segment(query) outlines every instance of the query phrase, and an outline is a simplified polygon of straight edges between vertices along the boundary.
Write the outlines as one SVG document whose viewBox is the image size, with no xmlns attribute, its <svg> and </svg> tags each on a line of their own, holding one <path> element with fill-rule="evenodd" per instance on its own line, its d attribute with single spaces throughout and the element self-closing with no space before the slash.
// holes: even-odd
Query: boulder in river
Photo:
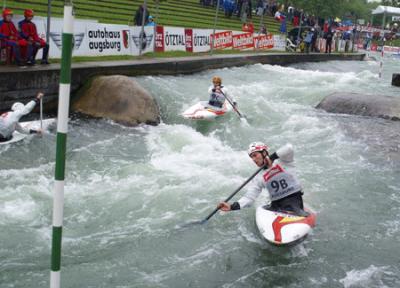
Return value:
<svg viewBox="0 0 400 288">
<path fill-rule="evenodd" d="M 156 125 L 160 123 L 159 108 L 154 98 L 138 83 L 133 79 L 125 76 L 117 75 L 111 76 L 99 76 L 95 77 L 89 82 L 78 92 L 78 96 L 76 100 L 73 104 L 73 110 L 93 117 L 106 118 L 111 119 L 117 122 L 130 126 L 134 126 L 143 123 L 152 125 Z"/>
<path fill-rule="evenodd" d="M 379 95 L 368 95 L 353 93 L 346 93 L 343 92 L 339 93 L 334 93 L 327 96 L 315 107 L 324 110 L 328 112 L 335 113 L 359 115 L 386 118 L 384 119 L 400 120 L 400 97 L 395 97 Z"/>
<path fill-rule="evenodd" d="M 400 73 L 394 73 L 392 76 L 392 84 L 393 86 L 397 86 L 400 87 Z"/>
</svg>

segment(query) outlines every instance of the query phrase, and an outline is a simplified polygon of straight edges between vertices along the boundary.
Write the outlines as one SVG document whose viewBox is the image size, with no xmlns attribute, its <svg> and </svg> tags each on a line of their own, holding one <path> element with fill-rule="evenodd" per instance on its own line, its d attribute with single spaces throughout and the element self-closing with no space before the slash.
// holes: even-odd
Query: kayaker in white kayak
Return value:
<svg viewBox="0 0 400 288">
<path fill-rule="evenodd" d="M 236 103 L 230 95 L 226 87 L 223 86 L 221 77 L 215 76 L 212 78 L 212 82 L 214 84 L 210 86 L 208 92 L 210 96 L 208 104 L 219 108 L 223 108 L 222 107 L 225 101 L 226 100 L 224 99 L 229 97 L 229 100 L 234 104 L 232 105 L 236 106 Z"/>
<path fill-rule="evenodd" d="M 0 142 L 4 142 L 8 141 L 12 139 L 12 134 L 17 131 L 23 134 L 40 134 L 42 133 L 41 129 L 34 130 L 25 128 L 20 125 L 19 121 L 21 117 L 30 113 L 43 96 L 43 93 L 39 92 L 34 100 L 30 101 L 29 103 L 25 105 L 19 102 L 14 103 L 11 108 L 11 111 L 4 113 L 0 115 Z"/>
<path fill-rule="evenodd" d="M 269 155 L 268 148 L 264 143 L 258 142 L 250 143 L 248 150 L 248 154 L 259 168 L 265 165 L 265 170 L 254 179 L 252 184 L 246 194 L 237 201 L 231 204 L 224 202 L 219 203 L 218 207 L 223 211 L 239 210 L 239 209 L 250 206 L 260 194 L 263 189 L 266 189 L 270 195 L 271 202 L 268 208 L 269 210 L 278 211 L 292 212 L 298 215 L 305 215 L 302 196 L 303 194 L 301 185 L 296 175 L 294 160 L 294 154 L 292 145 L 288 144 L 280 148 L 273 154 Z"/>
</svg>

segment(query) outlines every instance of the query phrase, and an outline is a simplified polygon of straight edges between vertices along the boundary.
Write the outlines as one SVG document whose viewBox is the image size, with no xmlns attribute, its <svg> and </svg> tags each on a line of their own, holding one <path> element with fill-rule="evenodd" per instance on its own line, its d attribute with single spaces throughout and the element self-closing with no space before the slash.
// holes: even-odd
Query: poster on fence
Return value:
<svg viewBox="0 0 400 288">
<path fill-rule="evenodd" d="M 211 38 L 212 30 L 210 29 L 193 29 L 193 39 L 192 37 L 193 45 L 193 52 L 197 53 L 198 52 L 206 52 L 210 51 L 211 43 Z"/>
<path fill-rule="evenodd" d="M 164 51 L 186 51 L 185 30 L 185 28 L 164 26 Z"/>
<path fill-rule="evenodd" d="M 285 51 L 286 49 L 286 36 L 284 35 L 273 35 L 273 41 L 274 45 L 273 50 L 281 51 Z"/>
<path fill-rule="evenodd" d="M 240 34 L 232 35 L 232 48 L 235 49 L 245 50 L 248 49 L 252 49 L 254 48 L 253 35 L 252 33 L 242 33 Z"/>
<path fill-rule="evenodd" d="M 274 41 L 272 33 L 267 35 L 263 35 L 255 36 L 253 38 L 254 44 L 254 48 L 257 49 L 273 49 L 274 47 Z"/>
<path fill-rule="evenodd" d="M 155 29 L 157 28 L 150 26 L 144 27 L 143 34 L 142 33 L 142 29 L 139 25 L 134 27 L 130 27 L 130 31 L 129 29 L 130 35 L 131 46 L 130 53 L 132 55 L 140 55 L 140 52 L 143 54 L 146 53 L 152 52 L 154 51 L 155 39 Z M 142 37 L 142 43 L 141 41 L 141 35 Z M 141 51 L 140 51 L 140 47 L 141 47 Z M 140 45 L 141 42 L 142 44 Z"/>
<path fill-rule="evenodd" d="M 213 34 L 211 34 L 211 39 L 210 48 L 213 44 L 214 45 L 213 48 L 216 49 L 223 49 L 232 48 L 233 44 L 232 37 L 232 31 L 222 31 L 224 32 L 220 32 Z M 214 39 L 215 37 L 215 41 Z"/>
</svg>

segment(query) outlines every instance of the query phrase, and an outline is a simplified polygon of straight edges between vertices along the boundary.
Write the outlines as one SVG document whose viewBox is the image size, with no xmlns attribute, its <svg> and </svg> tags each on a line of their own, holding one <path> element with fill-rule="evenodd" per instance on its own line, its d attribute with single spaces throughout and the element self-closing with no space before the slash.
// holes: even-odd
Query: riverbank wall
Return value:
<svg viewBox="0 0 400 288">
<path fill-rule="evenodd" d="M 165 58 L 144 59 L 121 61 L 92 62 L 78 63 L 72 64 L 71 93 L 73 98 L 76 95 L 77 91 L 94 76 L 103 75 L 124 75 L 128 76 L 157 75 L 169 75 L 190 74 L 199 72 L 210 69 L 216 69 L 228 67 L 235 67 L 256 64 L 287 65 L 305 62 L 315 62 L 339 60 L 343 60 L 347 61 L 352 60 L 360 61 L 364 59 L 365 55 L 360 53 L 338 54 L 301 54 L 279 53 L 264 53 L 256 54 L 252 53 L 250 54 L 238 54 Z M 60 64 L 52 64 L 45 66 L 39 66 L 24 68 L 9 66 L 0 66 L 0 111 L 4 111 L 9 110 L 12 104 L 17 101 L 26 102 L 32 99 L 38 91 L 43 91 L 46 96 L 44 102 L 46 111 L 54 111 L 57 105 L 60 70 Z"/>
</svg>

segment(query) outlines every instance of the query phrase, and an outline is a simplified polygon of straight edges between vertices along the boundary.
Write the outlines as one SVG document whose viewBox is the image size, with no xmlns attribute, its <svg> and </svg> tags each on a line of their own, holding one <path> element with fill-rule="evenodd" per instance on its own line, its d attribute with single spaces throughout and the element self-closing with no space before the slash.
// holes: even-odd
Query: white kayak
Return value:
<svg viewBox="0 0 400 288">
<path fill-rule="evenodd" d="M 265 209 L 265 206 L 259 206 L 256 210 L 256 224 L 263 238 L 269 242 L 276 245 L 288 245 L 296 243 L 304 239 L 316 224 L 316 214 L 311 211 L 306 209 L 308 216 L 300 216 L 288 213 L 278 212 Z"/>
<path fill-rule="evenodd" d="M 17 132 L 19 131 L 14 131 L 12 138 L 9 140 L 4 142 L 0 142 L 0 145 L 5 145 L 17 142 L 24 139 L 25 138 L 30 135 Z M 24 127 L 24 128 L 31 129 L 35 130 L 40 129 L 40 120 L 38 120 L 34 121 L 20 122 L 20 125 Z M 53 124 L 54 126 L 56 122 L 56 118 L 51 118 L 49 119 L 44 119 L 42 124 L 43 126 L 42 127 L 44 131 L 48 130 Z"/>
<path fill-rule="evenodd" d="M 213 120 L 218 117 L 220 117 L 231 111 L 232 111 L 232 107 L 227 100 L 225 102 L 221 108 L 213 106 L 208 104 L 208 101 L 200 101 L 183 112 L 182 116 L 186 119 L 195 120 Z"/>
</svg>

